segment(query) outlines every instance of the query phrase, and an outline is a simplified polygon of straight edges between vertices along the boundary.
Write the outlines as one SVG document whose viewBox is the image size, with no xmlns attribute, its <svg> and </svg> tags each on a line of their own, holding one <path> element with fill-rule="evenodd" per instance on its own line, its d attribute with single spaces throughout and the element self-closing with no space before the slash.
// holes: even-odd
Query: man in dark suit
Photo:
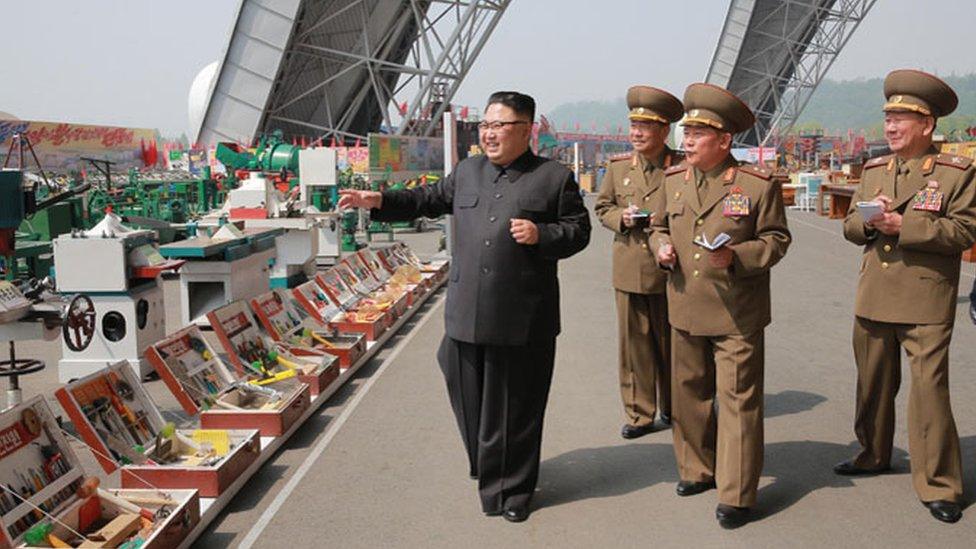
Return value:
<svg viewBox="0 0 976 549">
<path fill-rule="evenodd" d="M 534 99 L 518 92 L 497 92 L 489 98 L 483 121 L 479 125 L 481 145 L 486 155 L 464 159 L 451 174 L 435 184 L 402 191 L 342 191 L 339 207 L 370 208 L 372 220 L 395 221 L 453 213 L 456 227 L 445 312 L 446 333 L 439 350 L 438 358 L 469 459 L 471 476 L 478 479 L 483 511 L 490 516 L 502 515 L 511 522 L 525 521 L 538 476 L 543 420 L 553 369 L 555 339 L 560 330 L 559 295 L 557 261 L 577 253 L 588 244 L 591 226 L 572 172 L 556 162 L 536 156 L 529 148 L 535 109 Z"/>
</svg>

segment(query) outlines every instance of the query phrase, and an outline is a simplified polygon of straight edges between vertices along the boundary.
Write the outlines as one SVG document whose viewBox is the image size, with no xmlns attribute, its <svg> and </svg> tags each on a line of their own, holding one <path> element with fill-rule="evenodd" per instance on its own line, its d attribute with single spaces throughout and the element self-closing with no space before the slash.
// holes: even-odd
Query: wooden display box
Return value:
<svg viewBox="0 0 976 549">
<path fill-rule="evenodd" d="M 114 547 L 130 541 L 146 549 L 169 549 L 179 545 L 200 520 L 199 493 L 195 490 L 143 489 L 104 490 L 86 480 L 83 468 L 42 394 L 0 413 L 0 482 L 5 487 L 0 493 L 0 548 L 29 547 L 26 537 L 46 525 L 50 525 L 50 535 L 72 547 Z M 44 541 L 35 547 L 52 547 L 52 537 L 41 536 Z M 53 519 L 36 511 L 36 507 L 43 507 Z M 88 540 L 80 539 L 71 530 L 86 536 Z M 80 493 L 84 486 L 91 490 Z"/>
<path fill-rule="evenodd" d="M 243 376 L 254 372 L 250 364 L 258 363 L 269 372 L 279 373 L 293 367 L 300 381 L 309 385 L 312 396 L 317 396 L 339 377 L 340 366 L 336 356 L 311 347 L 302 348 L 302 345 L 276 341 L 273 337 L 269 338 L 261 331 L 251 312 L 243 301 L 232 303 L 208 313 L 208 320 L 238 374 Z M 297 311 L 285 307 L 288 300 L 286 292 L 272 291 L 251 300 L 251 308 L 260 313 L 265 310 L 276 326 L 289 325 L 302 322 Z M 277 361 L 271 358 L 272 352 L 277 354 Z"/>
<path fill-rule="evenodd" d="M 381 293 L 394 298 L 390 308 L 395 318 L 399 318 L 405 315 L 411 303 L 408 290 L 401 286 L 388 284 L 391 274 L 384 270 L 370 250 L 364 249 L 355 254 L 349 255 L 340 262 L 340 266 L 345 265 L 358 279 L 363 281 L 363 285 L 368 291 L 366 297 L 373 300 L 378 300 Z"/>
<path fill-rule="evenodd" d="M 77 430 L 105 471 L 110 474 L 121 467 L 122 488 L 197 489 L 202 497 L 216 498 L 259 457 L 260 440 L 258 430 L 237 430 L 212 433 L 229 440 L 229 450 L 226 454 L 208 459 L 203 463 L 186 463 L 200 460 L 191 458 L 181 463 L 162 463 L 157 450 L 158 436 L 166 424 L 158 408 L 136 377 L 128 361 L 122 361 L 71 383 L 56 391 L 55 395 Z M 178 434 L 192 441 L 197 429 L 177 429 Z M 178 436 L 162 442 L 169 445 L 185 447 Z"/>
<path fill-rule="evenodd" d="M 442 260 L 422 262 L 411 249 L 403 244 L 397 248 L 407 259 L 424 273 L 428 273 L 432 275 L 433 281 L 438 284 L 444 282 L 448 276 L 450 264 L 448 260 Z"/>
<path fill-rule="evenodd" d="M 267 334 L 276 342 L 282 345 L 290 345 L 289 350 L 298 357 L 313 355 L 312 351 L 326 353 L 338 358 L 340 368 L 350 368 L 366 351 L 366 341 L 361 333 L 341 334 L 306 310 L 294 291 L 275 290 L 251 300 L 251 308 Z M 313 289 L 316 287 L 314 280 L 309 282 Z M 313 294 L 312 299 L 318 299 Z"/>
<path fill-rule="evenodd" d="M 367 337 L 364 329 L 343 331 L 338 328 L 338 322 L 345 317 L 345 314 L 317 281 L 312 280 L 298 286 L 291 291 L 297 305 L 321 326 L 331 331 L 334 335 L 330 340 L 334 345 L 334 349 L 329 352 L 337 352 L 340 358 L 340 367 L 347 368 L 353 364 L 365 353 Z"/>
<path fill-rule="evenodd" d="M 423 279 L 423 283 L 429 291 L 447 279 L 449 271 L 449 262 L 445 261 L 430 262 L 426 263 L 422 262 L 411 249 L 401 242 L 399 242 L 392 246 L 391 253 L 403 264 L 408 264 L 413 266 L 420 271 Z"/>
<path fill-rule="evenodd" d="M 405 314 L 409 306 L 408 300 L 402 291 L 389 291 L 380 280 L 374 277 L 359 258 L 358 253 L 347 257 L 333 268 L 339 272 L 341 278 L 351 286 L 359 298 L 354 307 L 358 310 L 377 310 L 384 311 L 391 316 L 391 323 Z"/>
<path fill-rule="evenodd" d="M 329 323 L 340 331 L 363 333 L 368 341 L 376 341 L 394 322 L 390 314 L 383 312 L 369 314 L 361 313 L 358 307 L 360 298 L 340 275 L 340 269 L 332 268 L 316 275 L 315 280 L 326 294 L 340 310 L 338 314 L 329 319 Z"/>
<path fill-rule="evenodd" d="M 407 261 L 395 253 L 396 246 L 389 246 L 373 250 L 365 249 L 360 252 L 365 253 L 364 258 L 368 264 L 373 265 L 375 259 L 376 268 L 380 268 L 389 273 L 391 279 L 399 278 L 406 282 L 405 287 L 409 293 L 409 303 L 411 307 L 420 300 L 430 289 L 431 275 L 425 278 L 421 272 Z M 414 268 L 413 275 L 410 274 L 410 268 Z"/>
<path fill-rule="evenodd" d="M 966 250 L 962 253 L 962 261 L 972 263 L 976 263 L 976 244 L 968 250 Z"/>
<path fill-rule="evenodd" d="M 246 377 L 236 374 L 224 364 L 203 337 L 198 327 L 189 326 L 148 347 L 146 357 L 188 414 L 199 414 L 201 427 L 205 429 L 257 429 L 262 436 L 281 436 L 296 422 L 311 404 L 309 385 L 292 378 L 261 387 L 253 386 Z M 261 393 L 269 389 L 274 394 L 268 395 Z"/>
<path fill-rule="evenodd" d="M 414 304 L 424 291 L 417 292 L 417 284 L 410 284 L 398 277 L 393 276 L 396 271 L 388 269 L 380 259 L 377 253 L 367 247 L 357 252 L 356 257 L 372 273 L 374 278 L 380 281 L 384 291 L 398 295 L 398 302 L 401 297 L 405 297 L 405 303 L 396 305 L 403 308 L 399 313 L 401 317 L 407 309 Z"/>
</svg>

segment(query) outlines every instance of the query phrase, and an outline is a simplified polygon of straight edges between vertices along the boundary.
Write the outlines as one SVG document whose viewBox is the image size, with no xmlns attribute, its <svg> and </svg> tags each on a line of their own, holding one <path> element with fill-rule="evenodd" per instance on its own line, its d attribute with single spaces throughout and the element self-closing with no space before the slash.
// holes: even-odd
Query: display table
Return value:
<svg viewBox="0 0 976 549">
<path fill-rule="evenodd" d="M 846 215 L 850 205 L 853 196 L 858 186 L 857 185 L 837 184 L 824 184 L 821 188 L 821 192 L 818 199 L 818 207 L 817 211 L 820 216 L 825 214 L 823 201 L 825 196 L 830 196 L 830 202 L 829 211 L 826 212 L 830 219 L 843 219 Z"/>
<path fill-rule="evenodd" d="M 797 183 L 786 183 L 781 186 L 782 190 L 782 195 L 784 206 L 793 206 L 797 204 L 797 192 L 802 189 L 805 191 L 805 185 Z"/>
</svg>

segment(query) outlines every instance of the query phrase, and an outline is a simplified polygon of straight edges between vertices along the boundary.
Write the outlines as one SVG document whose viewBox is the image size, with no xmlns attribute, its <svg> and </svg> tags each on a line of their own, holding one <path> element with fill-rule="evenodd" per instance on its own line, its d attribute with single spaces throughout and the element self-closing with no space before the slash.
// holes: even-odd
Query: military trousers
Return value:
<svg viewBox="0 0 976 549">
<path fill-rule="evenodd" d="M 667 299 L 665 293 L 643 294 L 615 290 L 615 296 L 618 320 L 618 366 L 621 396 L 627 424 L 642 427 L 653 423 L 656 412 L 671 415 L 671 390 L 670 385 L 671 353 L 670 348 L 671 330 L 668 320 Z"/>
<path fill-rule="evenodd" d="M 715 480 L 720 503 L 740 507 L 750 507 L 755 504 L 758 484 L 763 464 L 763 411 L 764 335 L 762 330 L 747 335 L 697 336 L 672 328 L 672 420 L 675 454 L 681 480 L 699 482 Z"/>
<path fill-rule="evenodd" d="M 492 512 L 527 506 L 536 487 L 540 463 L 543 421 L 552 377 L 556 338 L 547 338 L 519 346 L 484 345 L 461 342 L 445 336 L 438 351 L 438 360 L 444 375 L 451 404 L 467 452 L 471 476 L 477 476 L 483 511 Z"/>
<path fill-rule="evenodd" d="M 913 484 L 920 499 L 925 502 L 939 500 L 960 501 L 963 489 L 960 443 L 951 409 L 948 381 L 948 356 L 953 324 L 916 325 L 879 322 L 855 316 L 853 344 L 857 373 L 855 432 L 862 449 L 855 459 L 855 466 L 866 468 L 886 467 L 890 465 L 895 424 L 895 399 L 901 383 L 901 348 L 909 358 L 911 381 L 908 403 L 909 449 Z"/>
</svg>

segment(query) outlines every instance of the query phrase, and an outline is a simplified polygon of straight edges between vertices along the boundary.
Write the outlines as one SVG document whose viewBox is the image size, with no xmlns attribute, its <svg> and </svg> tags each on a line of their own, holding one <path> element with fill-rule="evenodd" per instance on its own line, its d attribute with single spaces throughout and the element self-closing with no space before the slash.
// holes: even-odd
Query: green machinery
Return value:
<svg viewBox="0 0 976 549">
<path fill-rule="evenodd" d="M 19 170 L 0 170 L 0 260 L 3 278 L 9 280 L 25 278 L 43 278 L 48 275 L 53 261 L 51 240 L 58 235 L 69 232 L 82 224 L 83 209 L 81 195 L 90 187 L 86 184 L 55 193 L 43 193 L 44 199 L 38 199 L 38 190 L 29 184 L 25 185 L 23 172 Z"/>
<path fill-rule="evenodd" d="M 342 235 L 341 248 L 343 252 L 355 252 L 367 245 L 365 243 L 361 243 L 356 240 L 356 235 L 359 222 L 359 212 L 355 210 L 348 210 L 342 216 Z M 364 190 L 369 187 L 364 177 L 354 174 L 351 168 L 338 172 L 337 185 L 334 192 L 338 195 L 338 189 L 349 189 Z"/>
<path fill-rule="evenodd" d="M 228 178 L 233 178 L 235 182 L 248 176 L 246 172 L 259 171 L 267 177 L 272 178 L 279 189 L 286 192 L 290 191 L 300 184 L 299 161 L 300 146 L 284 143 L 281 131 L 276 131 L 269 135 L 261 136 L 254 153 L 236 143 L 218 143 L 215 157 L 228 169 Z M 308 186 L 307 203 L 322 212 L 333 210 L 338 200 L 338 190 L 350 188 L 361 189 L 367 188 L 365 179 L 354 174 L 350 168 L 339 173 L 336 186 Z M 341 251 L 354 252 L 365 245 L 356 242 L 356 231 L 358 223 L 358 214 L 354 210 L 343 214 Z"/>
<path fill-rule="evenodd" d="M 184 223 L 190 219 L 204 214 L 219 206 L 226 195 L 226 191 L 221 183 L 215 180 L 207 167 L 200 178 L 188 179 L 147 179 L 134 169 L 129 169 L 127 185 L 113 188 L 97 188 L 88 193 L 88 210 L 89 224 L 94 225 L 103 217 L 107 207 L 111 207 L 116 214 L 132 217 L 143 217 L 173 223 Z"/>
<path fill-rule="evenodd" d="M 440 175 L 431 173 L 424 174 L 418 177 L 404 181 L 389 182 L 390 176 L 389 170 L 383 178 L 372 181 L 370 188 L 375 191 L 411 189 L 416 187 L 434 183 L 440 180 Z M 388 234 L 392 239 L 393 229 L 413 229 L 419 232 L 426 230 L 429 221 L 425 218 L 419 218 L 413 221 L 386 223 L 371 221 L 367 228 L 367 235 L 368 239 L 377 234 Z"/>
<path fill-rule="evenodd" d="M 216 151 L 216 157 L 228 170 L 228 182 L 235 186 L 239 179 L 246 177 L 246 172 L 259 171 L 269 176 L 277 175 L 276 184 L 285 183 L 289 185 L 288 190 L 298 184 L 299 158 L 300 146 L 284 143 L 281 131 L 276 131 L 268 136 L 262 136 L 259 141 L 254 153 L 240 145 L 236 143 L 218 143 Z"/>
</svg>

